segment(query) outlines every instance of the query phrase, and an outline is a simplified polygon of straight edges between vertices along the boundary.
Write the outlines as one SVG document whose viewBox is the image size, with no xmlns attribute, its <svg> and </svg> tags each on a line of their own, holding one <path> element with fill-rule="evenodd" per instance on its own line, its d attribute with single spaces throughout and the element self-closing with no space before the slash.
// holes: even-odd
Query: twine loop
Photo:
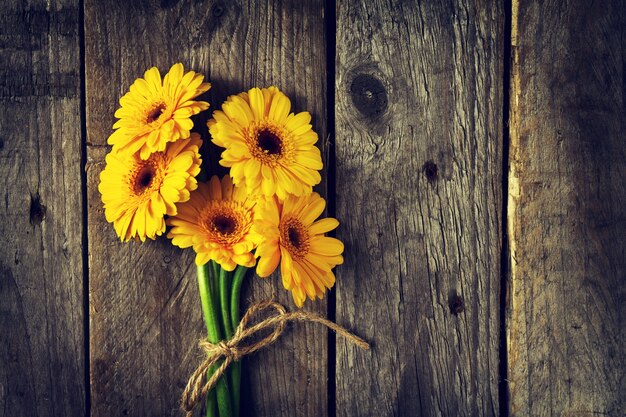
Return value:
<svg viewBox="0 0 626 417">
<path fill-rule="evenodd" d="M 206 355 L 206 358 L 192 374 L 182 395 L 181 406 L 187 417 L 191 417 L 196 406 L 217 383 L 231 363 L 241 360 L 245 356 L 273 343 L 280 337 L 289 321 L 305 321 L 319 323 L 327 327 L 362 349 L 369 349 L 369 344 L 343 327 L 315 313 L 303 311 L 288 312 L 284 306 L 274 301 L 263 301 L 254 304 L 247 310 L 231 339 L 213 343 L 203 340 L 198 343 Z M 272 332 L 256 342 L 245 343 L 245 340 L 259 332 L 272 327 Z M 250 320 L 266 310 L 274 310 L 269 316 L 257 323 L 248 327 Z M 206 377 L 209 370 L 221 361 L 221 363 L 208 379 Z"/>
</svg>

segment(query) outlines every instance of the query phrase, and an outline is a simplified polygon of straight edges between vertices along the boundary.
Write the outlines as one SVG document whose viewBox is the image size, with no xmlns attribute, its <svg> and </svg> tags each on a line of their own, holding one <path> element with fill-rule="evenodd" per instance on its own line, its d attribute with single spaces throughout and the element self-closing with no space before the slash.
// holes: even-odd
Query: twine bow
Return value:
<svg viewBox="0 0 626 417">
<path fill-rule="evenodd" d="M 304 321 L 320 323 L 334 331 L 362 349 L 369 349 L 369 344 L 359 337 L 333 322 L 317 314 L 304 311 L 287 312 L 284 306 L 274 301 L 263 301 L 252 305 L 247 311 L 236 329 L 232 338 L 215 343 L 203 340 L 198 344 L 206 354 L 206 358 L 192 374 L 182 395 L 181 406 L 187 417 L 191 417 L 196 406 L 216 384 L 231 363 L 239 359 L 275 342 L 283 332 L 288 321 Z M 274 328 L 271 333 L 255 343 L 245 344 L 244 340 L 267 328 Z M 275 310 L 273 314 L 256 324 L 246 327 L 253 316 L 270 309 Z M 209 369 L 223 359 L 223 362 L 205 382 L 205 377 Z"/>
</svg>

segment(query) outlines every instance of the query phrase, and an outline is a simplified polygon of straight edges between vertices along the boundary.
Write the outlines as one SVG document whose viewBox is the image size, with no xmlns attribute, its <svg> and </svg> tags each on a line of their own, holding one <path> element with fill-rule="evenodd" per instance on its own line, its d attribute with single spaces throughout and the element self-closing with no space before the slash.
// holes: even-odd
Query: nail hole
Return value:
<svg viewBox="0 0 626 417">
<path fill-rule="evenodd" d="M 171 8 L 177 4 L 178 0 L 161 0 L 160 4 L 161 8 Z"/>
<path fill-rule="evenodd" d="M 449 295 L 448 300 L 449 308 L 451 313 L 456 316 L 464 311 L 464 302 L 463 297 L 458 294 L 456 290 L 452 290 Z"/>
<path fill-rule="evenodd" d="M 218 17 L 222 16 L 224 12 L 224 7 L 219 3 L 217 3 L 212 6 L 212 12 L 213 16 Z"/>
<path fill-rule="evenodd" d="M 430 182 L 434 182 L 437 179 L 438 175 L 438 168 L 436 164 L 431 160 L 425 162 L 422 168 L 422 170 L 425 175 Z"/>
<path fill-rule="evenodd" d="M 31 196 L 30 215 L 30 222 L 32 226 L 40 225 L 45 218 L 47 209 L 45 205 L 42 204 L 40 198 L 39 194 L 35 194 L 37 195 Z"/>
</svg>

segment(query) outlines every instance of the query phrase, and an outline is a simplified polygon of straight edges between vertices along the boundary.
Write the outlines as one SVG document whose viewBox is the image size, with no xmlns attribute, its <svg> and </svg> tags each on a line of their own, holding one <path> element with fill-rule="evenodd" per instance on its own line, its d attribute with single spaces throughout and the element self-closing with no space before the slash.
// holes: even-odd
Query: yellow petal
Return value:
<svg viewBox="0 0 626 417">
<path fill-rule="evenodd" d="M 313 277 L 309 275 L 299 262 L 294 262 L 294 267 L 297 273 L 300 278 L 302 287 L 303 287 L 306 293 L 309 297 L 314 298 L 316 294 L 315 288 L 312 282 Z"/>
<path fill-rule="evenodd" d="M 196 265 L 199 266 L 206 264 L 210 259 L 209 255 L 207 253 L 201 252 L 196 254 L 195 261 Z"/>
<path fill-rule="evenodd" d="M 222 198 L 224 200 L 232 200 L 233 194 L 233 185 L 231 177 L 229 175 L 225 175 L 222 180 L 221 182 Z"/>
<path fill-rule="evenodd" d="M 311 195 L 311 203 L 306 206 L 306 210 L 302 214 L 300 218 L 304 225 L 308 226 L 312 224 L 314 220 L 318 218 L 321 215 L 325 208 L 326 204 L 325 200 L 316 193 Z"/>
<path fill-rule="evenodd" d="M 310 240 L 310 251 L 321 255 L 332 256 L 339 255 L 343 253 L 344 247 L 343 243 L 339 240 L 331 237 L 318 237 Z"/>
<path fill-rule="evenodd" d="M 211 200 L 221 200 L 222 198 L 222 191 L 221 184 L 217 176 L 216 177 L 215 175 L 211 177 L 209 185 L 210 189 L 210 196 Z"/>
<path fill-rule="evenodd" d="M 262 91 L 258 88 L 254 88 L 249 90 L 248 94 L 249 98 L 250 106 L 256 120 L 263 120 L 265 114 L 265 108 L 263 95 Z"/>
<path fill-rule="evenodd" d="M 289 116 L 285 124 L 285 128 L 294 135 L 302 134 L 298 131 L 304 128 L 307 128 L 302 133 L 307 130 L 311 129 L 310 120 L 311 122 L 311 117 L 310 113 L 306 112 L 301 112 L 297 114 Z"/>
<path fill-rule="evenodd" d="M 289 114 L 291 107 L 291 103 L 288 97 L 282 93 L 277 93 L 273 98 L 269 112 L 268 118 L 275 121 L 279 124 L 284 124 Z"/>
<path fill-rule="evenodd" d="M 266 277 L 272 274 L 276 269 L 281 259 L 279 250 L 276 250 L 268 256 L 264 256 L 259 259 L 257 267 L 257 274 L 262 277 Z"/>
<path fill-rule="evenodd" d="M 305 294 L 302 288 L 295 286 L 292 290 L 292 296 L 297 307 L 301 308 L 303 305 L 306 298 Z"/>
<path fill-rule="evenodd" d="M 325 218 L 317 221 L 312 224 L 309 228 L 309 233 L 313 235 L 317 235 L 322 234 L 328 232 L 337 228 L 339 224 L 338 220 L 331 218 Z"/>
</svg>

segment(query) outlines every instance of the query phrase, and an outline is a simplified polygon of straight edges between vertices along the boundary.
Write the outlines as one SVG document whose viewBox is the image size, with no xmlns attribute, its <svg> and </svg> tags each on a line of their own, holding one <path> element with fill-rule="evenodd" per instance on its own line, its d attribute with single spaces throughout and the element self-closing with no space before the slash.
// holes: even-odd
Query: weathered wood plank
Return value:
<svg viewBox="0 0 626 417">
<path fill-rule="evenodd" d="M 0 324 L 0 416 L 79 416 L 85 414 L 83 296 L 81 158 L 79 0 L 62 1 L 0 2 L 0 193 L 2 197 L 0 208 Z"/>
<path fill-rule="evenodd" d="M 186 379 L 198 362 L 196 341 L 204 332 L 195 277 L 191 252 L 175 250 L 165 239 L 140 245 L 117 243 L 112 227 L 105 222 L 97 189 L 98 176 L 103 167 L 106 139 L 110 133 L 117 101 L 133 80 L 154 64 L 166 71 L 173 62 L 182 61 L 187 67 L 205 74 L 214 85 L 207 97 L 215 110 L 226 97 L 254 86 L 276 85 L 291 97 L 294 109 L 311 111 L 313 124 L 321 139 L 325 137 L 325 55 L 322 1 L 236 1 L 220 2 L 162 1 L 120 2 L 113 8 L 108 3 L 86 0 L 87 113 L 90 164 L 89 173 L 89 230 L 91 323 L 92 407 L 94 416 L 127 415 L 176 415 L 177 403 Z M 244 414 L 263 416 L 314 416 L 327 414 L 327 332 L 313 325 L 297 325 L 275 345 L 245 362 L 244 388 L 242 405 Z M 252 277 L 247 300 L 258 300 L 274 296 L 287 305 L 294 306 L 278 279 L 261 281 Z M 196 118 L 196 128 L 207 141 L 206 115 Z M 322 302 L 306 307 L 324 313 L 326 304 Z"/>
<path fill-rule="evenodd" d="M 624 334 L 626 259 L 626 184 L 625 104 L 626 56 L 626 2 L 616 0 L 597 3 L 571 0 L 547 2 L 528 1 L 518 7 L 516 0 L 513 5 L 513 64 L 512 68 L 509 227 L 511 246 L 511 301 L 508 324 L 508 342 L 511 415 L 622 416 L 626 408 L 624 378 L 625 361 Z"/>
<path fill-rule="evenodd" d="M 337 341 L 337 415 L 406 416 L 469 416 L 498 414 L 498 355 L 501 228 L 502 87 L 503 11 L 500 2 L 477 3 L 464 1 L 415 3 L 398 1 L 340 1 L 337 10 L 337 212 L 343 224 L 337 231 L 346 244 L 346 264 L 339 269 L 337 292 L 337 321 L 355 328 L 374 344 L 372 352 L 362 352 L 341 340 Z"/>
</svg>

